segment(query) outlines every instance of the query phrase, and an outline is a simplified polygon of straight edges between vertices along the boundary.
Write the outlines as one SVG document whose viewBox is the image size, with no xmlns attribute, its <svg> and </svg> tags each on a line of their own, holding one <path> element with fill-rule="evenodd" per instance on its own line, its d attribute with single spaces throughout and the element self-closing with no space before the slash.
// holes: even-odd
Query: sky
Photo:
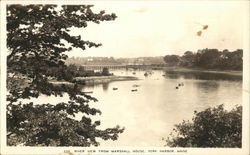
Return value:
<svg viewBox="0 0 250 155">
<path fill-rule="evenodd" d="M 190 1 L 186 2 L 182 1 L 158 1 L 154 2 L 150 1 L 138 1 L 134 2 L 130 1 L 124 2 L 116 2 L 112 1 L 108 3 L 102 3 L 97 1 L 89 4 L 94 4 L 93 11 L 96 12 L 103 10 L 107 13 L 115 13 L 118 17 L 113 21 L 106 21 L 99 24 L 89 23 L 87 28 L 81 29 L 72 29 L 71 34 L 76 35 L 81 35 L 83 39 L 98 43 L 102 43 L 102 46 L 95 48 L 89 48 L 83 51 L 79 49 L 74 49 L 74 51 L 68 54 L 70 57 L 75 56 L 83 57 L 88 56 L 123 57 L 129 57 L 164 56 L 170 54 L 182 55 L 186 51 L 190 51 L 197 52 L 197 50 L 207 48 L 216 48 L 220 50 L 227 49 L 231 51 L 238 49 L 243 48 L 243 34 L 246 11 L 247 7 L 246 2 L 232 1 L 202 1 Z M 202 31 L 201 36 L 197 35 L 197 31 Z M 207 29 L 203 30 L 203 26 L 208 25 Z"/>
</svg>

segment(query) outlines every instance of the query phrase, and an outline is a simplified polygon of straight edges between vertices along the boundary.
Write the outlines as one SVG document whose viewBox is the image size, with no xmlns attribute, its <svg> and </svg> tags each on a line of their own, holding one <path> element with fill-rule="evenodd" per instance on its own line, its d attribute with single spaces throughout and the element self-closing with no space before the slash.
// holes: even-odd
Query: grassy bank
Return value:
<svg viewBox="0 0 250 155">
<path fill-rule="evenodd" d="M 76 77 L 75 79 L 76 81 L 81 83 L 84 82 L 85 82 L 85 84 L 95 83 L 99 84 L 97 83 L 105 83 L 113 81 L 125 81 L 138 80 L 138 78 L 137 77 L 129 76 L 95 76 L 91 77 Z"/>
<path fill-rule="evenodd" d="M 242 71 L 228 70 L 212 70 L 206 69 L 196 68 L 192 68 L 176 67 L 163 67 L 162 69 L 166 71 L 170 71 L 183 72 L 190 72 L 188 73 L 197 72 L 212 73 L 221 74 L 225 74 L 237 76 L 242 76 L 243 74 L 243 72 Z"/>
<path fill-rule="evenodd" d="M 138 80 L 138 78 L 137 77 L 129 76 L 92 76 L 90 77 L 75 77 L 74 80 L 75 81 L 82 84 L 97 84 L 110 82 L 115 81 L 125 81 Z M 70 82 L 64 81 L 49 80 L 51 81 L 49 82 L 55 85 L 62 85 L 73 86 L 74 84 Z"/>
</svg>

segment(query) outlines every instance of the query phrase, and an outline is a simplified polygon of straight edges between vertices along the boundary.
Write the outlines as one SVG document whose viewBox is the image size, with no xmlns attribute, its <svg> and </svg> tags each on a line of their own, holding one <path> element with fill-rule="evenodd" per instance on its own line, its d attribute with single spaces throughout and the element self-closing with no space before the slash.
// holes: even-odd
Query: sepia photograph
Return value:
<svg viewBox="0 0 250 155">
<path fill-rule="evenodd" d="M 50 154 L 59 153 L 67 155 L 77 154 L 190 154 L 197 151 L 209 154 L 234 154 L 249 155 L 249 11 L 249 1 L 170 1 L 37 1 L 1 1 L 1 154 Z"/>
</svg>

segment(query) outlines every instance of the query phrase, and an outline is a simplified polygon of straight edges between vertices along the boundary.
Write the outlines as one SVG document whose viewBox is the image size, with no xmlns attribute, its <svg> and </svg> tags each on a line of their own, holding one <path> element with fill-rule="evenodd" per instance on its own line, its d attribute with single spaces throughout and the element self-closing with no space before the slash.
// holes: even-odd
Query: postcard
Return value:
<svg viewBox="0 0 250 155">
<path fill-rule="evenodd" d="M 160 1 L 141 0 L 135 1 L 104 1 L 12 1 L 2 0 L 1 6 L 1 154 L 7 155 L 32 154 L 45 155 L 49 154 L 76 155 L 130 154 L 149 155 L 163 154 L 170 155 L 194 154 L 249 155 L 249 29 L 249 1 L 176 1 L 172 0 Z"/>
</svg>

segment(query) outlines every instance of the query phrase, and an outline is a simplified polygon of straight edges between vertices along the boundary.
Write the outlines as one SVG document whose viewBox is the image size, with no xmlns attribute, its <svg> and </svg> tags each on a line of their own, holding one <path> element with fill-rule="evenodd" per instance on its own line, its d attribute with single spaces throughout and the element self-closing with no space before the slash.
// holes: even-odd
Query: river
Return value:
<svg viewBox="0 0 250 155">
<path fill-rule="evenodd" d="M 102 115 L 97 117 L 97 119 L 101 119 L 101 128 L 113 127 L 117 125 L 125 127 L 125 131 L 119 137 L 117 141 L 101 141 L 101 146 L 152 146 L 156 147 L 164 146 L 165 142 L 161 139 L 168 137 L 172 130 L 175 124 L 180 123 L 184 120 L 191 120 L 195 110 L 200 111 L 217 105 L 224 104 L 226 109 L 230 109 L 237 105 L 241 105 L 242 101 L 242 82 L 241 77 L 221 74 L 209 73 L 185 73 L 175 72 L 153 71 L 153 73 L 145 77 L 144 75 L 145 71 L 132 71 L 120 70 L 112 72 L 116 75 L 137 76 L 140 80 L 134 81 L 119 81 L 91 86 L 84 87 L 84 91 L 93 91 L 92 95 L 100 101 L 92 105 L 102 111 Z M 183 83 L 183 86 L 178 86 L 179 83 Z M 137 89 L 137 91 L 130 91 L 133 89 Z M 138 85 L 138 87 L 133 87 L 133 85 Z M 117 88 L 117 90 L 113 90 L 113 88 Z"/>
<path fill-rule="evenodd" d="M 120 134 L 118 140 L 114 141 L 110 140 L 108 141 L 100 140 L 100 146 L 106 147 L 113 146 L 117 146 L 160 147 L 164 146 L 165 142 L 161 138 L 167 138 L 171 132 L 175 124 L 181 123 L 184 120 L 191 120 L 195 110 L 197 111 L 201 111 L 209 107 L 213 107 L 217 105 L 224 104 L 226 109 L 231 109 L 237 105 L 242 105 L 242 82 L 241 77 L 229 75 L 213 73 L 187 72 L 183 73 L 179 72 L 173 72 L 155 71 L 146 77 L 144 75 L 145 71 L 135 71 L 118 70 L 112 71 L 115 75 L 136 76 L 141 80 L 131 81 L 118 81 L 90 86 L 85 86 L 82 91 L 94 91 L 91 95 L 97 98 L 99 102 L 93 103 L 89 103 L 91 107 L 99 108 L 102 112 L 102 115 L 94 116 L 92 119 L 101 121 L 100 129 L 110 128 L 118 125 L 125 128 L 124 132 Z M 42 103 L 41 101 L 47 101 L 52 104 L 67 100 L 69 96 L 65 95 L 62 97 L 48 97 L 42 94 L 39 98 L 25 101 L 32 101 L 35 103 Z M 77 115 L 77 119 L 81 119 L 81 115 Z M 183 82 L 183 86 L 179 86 L 177 85 Z M 137 89 L 137 91 L 130 91 L 133 89 Z M 133 87 L 133 85 L 138 85 L 138 87 Z M 117 90 L 113 90 L 113 88 L 117 88 Z"/>
</svg>

